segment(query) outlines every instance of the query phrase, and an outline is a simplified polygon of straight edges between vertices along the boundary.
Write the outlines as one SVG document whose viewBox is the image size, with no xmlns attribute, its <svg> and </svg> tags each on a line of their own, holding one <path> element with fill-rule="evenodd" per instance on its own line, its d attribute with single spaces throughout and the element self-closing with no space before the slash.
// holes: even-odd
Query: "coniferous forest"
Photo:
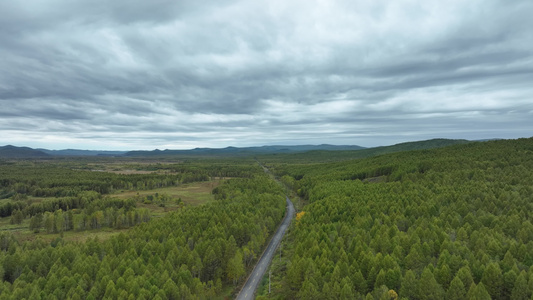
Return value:
<svg viewBox="0 0 533 300">
<path fill-rule="evenodd" d="M 269 294 L 267 274 L 256 299 L 533 299 L 533 141 L 526 139 L 467 143 L 427 150 L 404 151 L 362 158 L 343 152 L 343 162 L 330 158 L 336 153 L 325 151 L 314 154 L 309 163 L 297 155 L 264 155 L 254 158 L 222 158 L 175 162 L 167 161 L 119 162 L 141 171 L 132 175 L 104 169 L 111 159 L 97 162 L 104 170 L 93 171 L 85 162 L 62 159 L 0 161 L 0 223 L 0 257 L 0 299 L 221 299 L 234 297 L 285 214 L 285 194 L 289 194 L 299 210 L 285 237 L 279 258 L 272 261 Z M 199 205 L 191 205 L 158 193 L 163 190 L 202 182 L 217 182 L 210 191 L 212 199 Z M 68 239 L 63 235 L 103 231 L 111 232 L 103 238 Z M 23 238 L 15 232 L 21 225 L 29 232 Z M 123 192 L 133 192 L 133 197 L 118 197 Z M 277 179 L 265 172 L 257 161 L 269 170 Z"/>
<path fill-rule="evenodd" d="M 330 164 L 299 165 L 283 164 L 272 165 L 272 169 L 308 203 L 298 215 L 288 238 L 288 256 L 284 262 L 274 267 L 278 274 L 275 291 L 268 298 L 294 299 L 533 299 L 533 139 L 526 139 L 465 144 L 438 149 L 396 153 L 362 160 Z"/>
<path fill-rule="evenodd" d="M 12 197 L 3 200 L 2 211 L 6 218 L 30 219 L 30 227 L 38 216 L 40 225 L 32 227 L 38 232 L 41 227 L 45 232 L 81 231 L 80 222 L 95 229 L 101 224 L 121 222 L 123 228 L 139 224 L 129 231 L 115 235 L 106 240 L 90 239 L 84 242 L 68 242 L 59 237 L 50 243 L 38 238 L 31 241 L 21 241 L 5 229 L 0 234 L 0 299 L 209 299 L 230 291 L 245 275 L 247 270 L 261 252 L 266 241 L 284 215 L 285 198 L 281 187 L 266 176 L 257 164 L 215 168 L 211 165 L 195 164 L 187 168 L 172 166 L 173 175 L 118 175 L 104 172 L 74 171 L 48 163 L 2 162 L 2 194 Z M 214 200 L 199 206 L 183 206 L 161 217 L 148 220 L 147 210 L 137 208 L 134 199 L 120 200 L 105 194 L 113 190 L 127 188 L 142 189 L 181 184 L 185 181 L 208 180 L 212 176 L 242 176 L 227 180 L 213 190 Z M 42 194 L 59 196 L 32 203 L 32 196 L 41 196 Z"/>
</svg>

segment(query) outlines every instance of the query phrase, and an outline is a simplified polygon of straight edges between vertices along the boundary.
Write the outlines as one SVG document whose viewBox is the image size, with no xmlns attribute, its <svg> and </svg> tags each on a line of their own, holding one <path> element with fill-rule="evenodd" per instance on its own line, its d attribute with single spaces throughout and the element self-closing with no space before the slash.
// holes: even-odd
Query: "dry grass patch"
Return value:
<svg viewBox="0 0 533 300">
<path fill-rule="evenodd" d="M 88 239 L 91 239 L 97 237 L 100 241 L 104 241 L 122 232 L 124 233 L 132 228 L 123 229 L 105 228 L 89 230 L 79 231 L 66 231 L 62 233 L 47 233 L 43 231 L 39 233 L 34 233 L 26 228 L 25 230 L 16 231 L 12 233 L 19 242 L 30 241 L 40 239 L 48 243 L 53 241 L 61 237 L 64 241 L 80 242 L 84 242 Z"/>
</svg>

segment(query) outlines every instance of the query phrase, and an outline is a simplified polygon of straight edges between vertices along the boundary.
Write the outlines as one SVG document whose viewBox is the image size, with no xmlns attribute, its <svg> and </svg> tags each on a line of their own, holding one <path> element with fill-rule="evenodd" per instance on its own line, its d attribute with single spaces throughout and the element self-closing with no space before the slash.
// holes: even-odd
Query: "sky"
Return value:
<svg viewBox="0 0 533 300">
<path fill-rule="evenodd" d="M 0 1 L 0 144 L 58 149 L 126 150 L 183 149 L 202 147 L 319 144 L 357 145 L 369 147 L 436 138 L 476 139 L 533 137 L 533 0 L 423 0 L 350 0 L 344 1 L 256 0 L 252 1 L 98 0 L 26 0 L 22 1 Z"/>
</svg>

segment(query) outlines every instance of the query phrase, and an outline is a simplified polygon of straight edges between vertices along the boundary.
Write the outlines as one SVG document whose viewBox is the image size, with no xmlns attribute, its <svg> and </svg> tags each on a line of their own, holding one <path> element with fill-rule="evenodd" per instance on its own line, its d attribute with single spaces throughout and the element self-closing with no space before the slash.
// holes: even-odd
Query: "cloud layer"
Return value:
<svg viewBox="0 0 533 300">
<path fill-rule="evenodd" d="M 533 2 L 528 0 L 498 1 L 411 1 L 217 1 L 197 3 L 193 1 L 69 1 L 65 0 L 45 1 L 0 1 L 0 143 L 56 148 L 135 149 L 242 146 L 272 144 L 332 143 L 371 146 L 438 137 L 478 139 L 498 137 L 513 138 L 533 135 L 533 17 Z"/>
</svg>

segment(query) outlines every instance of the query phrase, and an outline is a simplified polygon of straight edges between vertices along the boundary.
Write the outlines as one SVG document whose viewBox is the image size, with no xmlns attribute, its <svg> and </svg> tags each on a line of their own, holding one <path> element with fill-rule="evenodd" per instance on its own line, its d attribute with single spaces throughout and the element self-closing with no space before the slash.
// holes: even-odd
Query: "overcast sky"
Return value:
<svg viewBox="0 0 533 300">
<path fill-rule="evenodd" d="M 242 146 L 282 144 L 354 144 L 368 147 L 435 138 L 459 138 L 474 139 L 531 137 L 533 133 L 533 0 L 449 0 L 436 0 L 258 1 L 95 0 L 87 1 L 59 0 L 26 0 L 22 1 L 0 1 L 0 144 L 58 149 L 71 148 L 115 150 Z"/>
</svg>

